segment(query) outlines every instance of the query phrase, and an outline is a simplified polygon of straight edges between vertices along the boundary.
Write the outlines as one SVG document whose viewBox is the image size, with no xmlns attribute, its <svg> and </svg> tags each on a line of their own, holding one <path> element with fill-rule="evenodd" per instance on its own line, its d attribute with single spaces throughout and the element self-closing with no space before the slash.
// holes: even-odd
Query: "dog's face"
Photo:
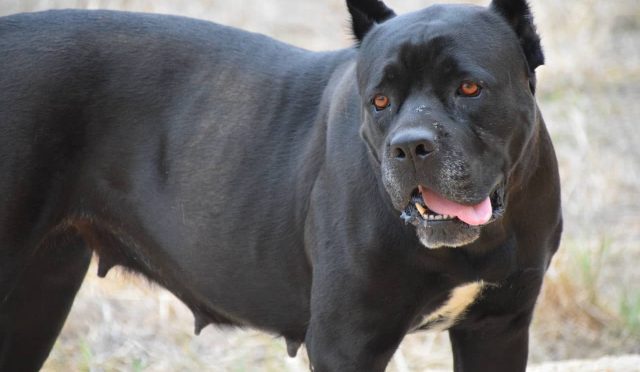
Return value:
<svg viewBox="0 0 640 372">
<path fill-rule="evenodd" d="M 482 226 L 492 222 L 504 213 L 510 171 L 523 154 L 536 126 L 535 81 L 534 70 L 542 61 L 542 53 L 526 6 L 510 18 L 508 11 L 514 9 L 502 9 L 498 0 L 490 8 L 456 5 L 435 6 L 369 27 L 361 41 L 357 70 L 358 83 L 363 107 L 361 134 L 381 168 L 382 180 L 393 204 L 406 222 L 414 225 L 421 243 L 429 248 L 463 246 L 479 238 Z M 532 38 L 526 46 L 518 30 L 522 33 Z"/>
</svg>

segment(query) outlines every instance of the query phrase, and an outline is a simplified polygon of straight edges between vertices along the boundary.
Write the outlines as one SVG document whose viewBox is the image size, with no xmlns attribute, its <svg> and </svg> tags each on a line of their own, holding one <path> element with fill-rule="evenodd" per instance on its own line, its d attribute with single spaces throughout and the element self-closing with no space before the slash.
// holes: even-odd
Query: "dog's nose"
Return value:
<svg viewBox="0 0 640 372">
<path fill-rule="evenodd" d="M 390 141 L 390 149 L 392 158 L 401 159 L 408 157 L 418 160 L 423 159 L 436 150 L 435 138 L 435 134 L 431 131 L 421 128 L 406 128 L 395 133 Z"/>
</svg>

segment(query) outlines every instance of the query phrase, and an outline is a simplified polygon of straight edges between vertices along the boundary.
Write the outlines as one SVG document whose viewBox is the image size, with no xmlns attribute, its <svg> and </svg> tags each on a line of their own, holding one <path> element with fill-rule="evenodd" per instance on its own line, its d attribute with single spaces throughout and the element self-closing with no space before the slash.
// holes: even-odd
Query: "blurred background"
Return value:
<svg viewBox="0 0 640 372">
<path fill-rule="evenodd" d="M 640 0 L 595 1 L 591 0 L 558 1 L 552 0 L 530 0 L 547 58 L 547 64 L 539 68 L 538 100 L 555 144 L 562 176 L 565 229 L 561 247 L 548 273 L 533 323 L 530 355 L 531 371 L 640 371 L 640 254 L 640 104 Z M 293 359 L 287 357 L 283 340 L 254 331 L 206 327 L 199 337 L 193 336 L 193 321 L 190 311 L 169 293 L 139 278 L 114 270 L 103 280 L 96 278 L 94 265 L 89 272 L 62 333 L 45 366 L 44 371 L 307 371 L 305 351 Z M 347 7 L 342 0 L 233 0 L 149 1 L 145 0 L 0 0 L 0 15 L 56 8 L 102 8 L 174 14 L 206 19 L 269 35 L 295 45 L 314 50 L 336 49 L 351 46 Z M 393 372 L 451 370 L 452 363 L 447 333 L 422 333 L 407 336 L 388 369 Z M 417 0 L 387 0 L 387 4 L 400 14 L 423 7 L 437 1 Z M 466 1 L 486 6 L 488 1 Z M 589 360 L 565 362 L 571 359 Z"/>
</svg>

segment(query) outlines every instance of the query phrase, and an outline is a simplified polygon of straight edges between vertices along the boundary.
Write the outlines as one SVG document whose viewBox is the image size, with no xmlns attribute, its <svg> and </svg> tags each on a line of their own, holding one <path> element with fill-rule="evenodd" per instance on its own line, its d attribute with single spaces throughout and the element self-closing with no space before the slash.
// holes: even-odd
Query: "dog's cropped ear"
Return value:
<svg viewBox="0 0 640 372">
<path fill-rule="evenodd" d="M 389 8 L 380 0 L 347 0 L 347 6 L 351 15 L 352 21 L 352 29 L 356 38 L 358 43 L 362 41 L 367 32 L 377 23 L 381 23 L 390 18 L 394 17 L 395 15 L 394 11 Z"/>
<path fill-rule="evenodd" d="M 531 12 L 528 4 L 526 0 L 493 0 L 490 6 L 490 8 L 498 13 L 507 20 L 514 30 L 518 37 L 525 56 L 529 66 L 530 71 L 533 72 L 539 66 L 544 64 L 544 56 L 540 42 L 540 38 L 536 31 Z"/>
</svg>

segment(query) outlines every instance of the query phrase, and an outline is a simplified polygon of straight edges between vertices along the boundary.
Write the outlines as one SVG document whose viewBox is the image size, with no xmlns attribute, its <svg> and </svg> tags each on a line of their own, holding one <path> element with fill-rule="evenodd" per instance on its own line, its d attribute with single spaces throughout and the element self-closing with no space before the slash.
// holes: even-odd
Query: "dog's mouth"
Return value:
<svg viewBox="0 0 640 372">
<path fill-rule="evenodd" d="M 426 188 L 419 186 L 412 192 L 410 202 L 400 216 L 406 224 L 410 223 L 415 226 L 429 227 L 433 227 L 448 223 L 454 223 L 472 226 L 481 226 L 489 224 L 501 217 L 504 213 L 504 183 L 500 183 L 489 196 L 479 203 L 475 205 L 463 205 L 447 199 Z"/>
</svg>

